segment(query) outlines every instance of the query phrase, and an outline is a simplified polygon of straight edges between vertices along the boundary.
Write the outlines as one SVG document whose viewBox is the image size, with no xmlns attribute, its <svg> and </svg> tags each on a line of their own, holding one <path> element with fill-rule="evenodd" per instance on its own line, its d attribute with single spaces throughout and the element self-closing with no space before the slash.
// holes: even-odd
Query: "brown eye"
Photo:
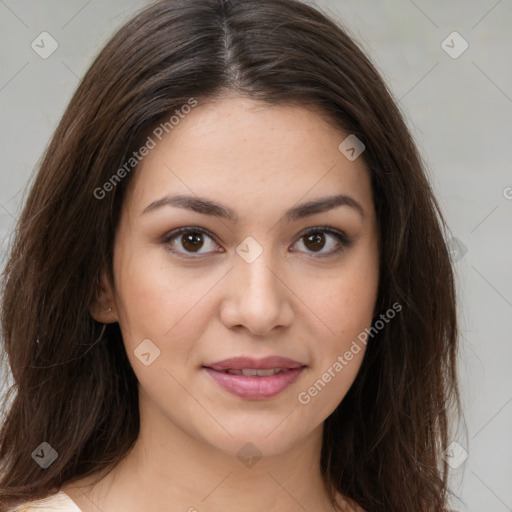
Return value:
<svg viewBox="0 0 512 512">
<path fill-rule="evenodd" d="M 318 257 L 326 257 L 335 255 L 351 245 L 352 240 L 343 232 L 326 227 L 317 227 L 309 230 L 301 236 L 296 244 L 302 244 L 305 248 L 304 252 L 311 254 L 318 254 Z"/>
<path fill-rule="evenodd" d="M 324 247 L 325 243 L 325 237 L 322 232 L 317 232 L 305 236 L 305 246 L 312 251 L 316 251 L 320 250 Z"/>
<path fill-rule="evenodd" d="M 197 232 L 191 232 L 188 234 L 183 234 L 181 237 L 181 242 L 183 247 L 188 251 L 193 252 L 199 250 L 203 246 L 204 242 L 202 234 Z"/>
<path fill-rule="evenodd" d="M 218 246 L 214 241 L 212 235 L 202 228 L 188 227 L 175 230 L 168 234 L 162 241 L 170 251 L 184 257 L 189 257 L 186 255 L 191 255 L 190 257 L 202 256 L 211 253 L 219 252 Z"/>
</svg>

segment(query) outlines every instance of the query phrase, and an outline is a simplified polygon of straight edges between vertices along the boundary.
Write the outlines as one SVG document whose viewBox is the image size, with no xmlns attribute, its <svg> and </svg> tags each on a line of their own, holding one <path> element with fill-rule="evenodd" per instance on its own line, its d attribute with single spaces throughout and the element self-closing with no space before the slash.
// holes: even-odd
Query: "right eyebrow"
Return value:
<svg viewBox="0 0 512 512">
<path fill-rule="evenodd" d="M 210 199 L 196 196 L 180 195 L 166 196 L 152 202 L 143 210 L 142 214 L 146 214 L 161 208 L 167 206 L 189 209 L 201 214 L 213 216 L 229 220 L 236 223 L 238 219 L 238 214 L 232 209 L 228 207 Z M 337 207 L 346 206 L 353 208 L 364 218 L 366 213 L 360 203 L 348 195 L 341 194 L 339 195 L 321 197 L 292 208 L 285 212 L 280 221 L 292 222 L 302 218 L 327 211 Z"/>
</svg>

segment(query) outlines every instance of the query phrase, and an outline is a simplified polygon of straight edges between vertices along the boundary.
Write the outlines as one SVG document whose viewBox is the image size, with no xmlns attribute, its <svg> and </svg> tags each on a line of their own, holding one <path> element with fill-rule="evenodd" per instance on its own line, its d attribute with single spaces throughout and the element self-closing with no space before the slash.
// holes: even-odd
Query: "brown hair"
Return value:
<svg viewBox="0 0 512 512">
<path fill-rule="evenodd" d="M 344 30 L 318 10 L 295 0 L 166 0 L 148 7 L 119 30 L 97 57 L 77 89 L 47 149 L 20 218 L 3 280 L 2 327 L 5 347 L 14 382 L 5 400 L 0 443 L 0 512 L 21 501 L 47 496 L 66 483 L 115 465 L 127 454 L 137 438 L 139 426 L 137 381 L 126 356 L 118 324 L 101 325 L 88 312 L 96 297 L 99 273 L 106 268 L 112 277 L 112 248 L 123 197 L 134 170 L 99 200 L 96 193 L 143 143 L 149 130 L 194 97 L 203 102 L 231 91 L 274 104 L 315 105 L 323 110 L 337 127 L 357 136 L 367 147 L 362 155 L 370 171 L 381 242 L 380 275 L 376 312 L 383 313 L 397 301 L 404 309 L 370 340 L 360 371 L 346 397 L 325 421 L 320 470 L 333 497 L 336 489 L 369 511 L 440 511 L 447 505 L 447 466 L 440 453 L 448 442 L 450 404 L 459 405 L 456 372 L 457 326 L 453 273 L 444 237 L 445 224 L 428 182 L 418 152 L 393 98 L 376 70 Z M 43 471 L 30 455 L 44 441 L 59 452 L 55 462 Z"/>
</svg>

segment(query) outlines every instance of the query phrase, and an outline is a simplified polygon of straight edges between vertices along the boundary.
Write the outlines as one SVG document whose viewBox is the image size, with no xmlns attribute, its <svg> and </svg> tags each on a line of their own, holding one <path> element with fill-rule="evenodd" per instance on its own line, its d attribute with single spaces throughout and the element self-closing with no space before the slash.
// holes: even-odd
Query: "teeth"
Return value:
<svg viewBox="0 0 512 512">
<path fill-rule="evenodd" d="M 241 370 L 231 369 L 227 370 L 227 374 L 228 373 L 236 375 L 253 376 L 257 376 L 261 377 L 272 376 L 276 374 L 280 373 L 285 370 L 281 368 L 274 368 L 272 369 L 239 369 Z"/>
</svg>

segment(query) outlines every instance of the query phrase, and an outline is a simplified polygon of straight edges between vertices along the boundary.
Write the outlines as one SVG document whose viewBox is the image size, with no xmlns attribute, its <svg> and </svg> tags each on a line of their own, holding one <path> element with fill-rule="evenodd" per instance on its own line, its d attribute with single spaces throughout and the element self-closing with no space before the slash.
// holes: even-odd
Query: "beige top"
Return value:
<svg viewBox="0 0 512 512">
<path fill-rule="evenodd" d="M 82 512 L 81 510 L 69 496 L 60 490 L 59 492 L 49 497 L 40 500 L 28 502 L 8 511 L 9 512 Z M 357 507 L 357 511 L 365 512 L 360 507 Z M 445 512 L 458 512 L 453 510 L 448 510 Z M 349 510 L 355 512 L 353 508 Z M 344 500 L 343 505 L 347 504 Z"/>
<path fill-rule="evenodd" d="M 69 496 L 60 490 L 59 492 L 49 497 L 39 500 L 28 502 L 12 509 L 8 512 L 82 512 L 81 510 Z"/>
</svg>

